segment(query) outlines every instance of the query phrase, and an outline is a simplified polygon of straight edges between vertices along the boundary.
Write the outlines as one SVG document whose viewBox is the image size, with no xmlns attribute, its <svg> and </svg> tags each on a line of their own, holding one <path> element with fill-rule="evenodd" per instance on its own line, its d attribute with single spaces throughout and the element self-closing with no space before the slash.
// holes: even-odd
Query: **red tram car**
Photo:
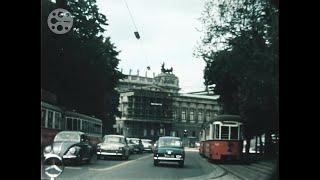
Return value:
<svg viewBox="0 0 320 180">
<path fill-rule="evenodd" d="M 60 107 L 53 105 L 43 101 L 41 101 L 41 146 L 42 148 L 52 143 L 54 138 L 57 133 L 64 130 L 70 131 L 81 131 L 87 133 L 89 141 L 93 146 L 95 148 L 97 144 L 101 142 L 102 134 L 102 121 L 99 119 L 82 114 L 75 112 L 62 110 Z"/>
<path fill-rule="evenodd" d="M 243 144 L 243 140 L 242 136 L 243 132 L 243 124 L 239 115 L 220 115 L 215 117 L 212 121 L 206 123 L 202 131 L 202 140 L 200 143 L 199 153 L 207 158 L 211 160 L 240 160 L 242 155 Z"/>
</svg>

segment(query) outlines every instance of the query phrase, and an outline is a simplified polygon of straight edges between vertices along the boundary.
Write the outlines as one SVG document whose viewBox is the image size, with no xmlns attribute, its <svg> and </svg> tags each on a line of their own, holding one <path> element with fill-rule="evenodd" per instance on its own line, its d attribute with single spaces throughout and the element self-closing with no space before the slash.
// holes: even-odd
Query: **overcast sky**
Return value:
<svg viewBox="0 0 320 180">
<path fill-rule="evenodd" d="M 196 30 L 201 28 L 201 24 L 198 19 L 203 11 L 204 0 L 126 0 L 141 38 L 139 41 L 134 36 L 135 27 L 132 21 L 124 0 L 97 0 L 99 12 L 107 16 L 109 26 L 106 27 L 107 30 L 106 35 L 111 37 L 111 40 L 121 52 L 118 58 L 120 59 L 119 70 L 123 68 L 123 73 L 128 74 L 130 69 L 132 69 L 132 74 L 137 74 L 137 69 L 139 69 L 139 74 L 144 76 L 148 66 L 152 67 L 147 76 L 152 78 L 153 72 L 158 75 L 161 71 L 161 64 L 165 61 L 165 68 L 169 68 L 173 67 L 173 72 L 179 79 L 181 92 L 187 92 L 203 90 L 204 88 L 203 70 L 205 65 L 204 61 L 193 56 L 193 54 L 196 44 L 200 39 L 201 33 Z"/>
</svg>

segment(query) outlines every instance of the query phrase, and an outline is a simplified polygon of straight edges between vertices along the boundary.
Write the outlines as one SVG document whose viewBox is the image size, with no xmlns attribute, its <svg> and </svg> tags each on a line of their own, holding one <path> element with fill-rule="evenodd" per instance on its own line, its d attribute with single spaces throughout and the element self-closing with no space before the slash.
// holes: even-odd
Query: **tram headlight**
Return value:
<svg viewBox="0 0 320 180">
<path fill-rule="evenodd" d="M 69 152 L 74 155 L 76 153 L 76 149 L 77 148 L 73 147 L 71 148 L 70 148 Z"/>
<path fill-rule="evenodd" d="M 52 149 L 52 147 L 50 146 L 46 146 L 44 150 L 46 154 L 47 153 L 50 153 Z"/>
</svg>

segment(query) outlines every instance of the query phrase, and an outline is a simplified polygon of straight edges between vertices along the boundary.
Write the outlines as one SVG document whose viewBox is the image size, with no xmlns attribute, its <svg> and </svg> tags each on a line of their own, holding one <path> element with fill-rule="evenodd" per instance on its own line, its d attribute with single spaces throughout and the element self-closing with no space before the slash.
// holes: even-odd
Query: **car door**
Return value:
<svg viewBox="0 0 320 180">
<path fill-rule="evenodd" d="M 91 151 L 92 147 L 89 142 L 89 141 L 88 137 L 84 134 L 82 134 L 81 137 L 81 144 L 80 142 L 81 146 L 82 153 L 81 156 L 84 157 L 90 157 L 92 153 Z"/>
</svg>

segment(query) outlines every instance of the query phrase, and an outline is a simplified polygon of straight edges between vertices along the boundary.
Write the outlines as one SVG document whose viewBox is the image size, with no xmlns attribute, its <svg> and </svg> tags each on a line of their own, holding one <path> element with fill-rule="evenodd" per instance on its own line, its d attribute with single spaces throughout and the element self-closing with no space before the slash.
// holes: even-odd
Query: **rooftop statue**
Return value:
<svg viewBox="0 0 320 180">
<path fill-rule="evenodd" d="M 164 68 L 165 64 L 164 61 L 162 65 L 161 68 L 162 66 L 161 71 L 163 73 L 169 73 L 169 74 L 173 72 L 173 68 L 171 67 L 170 69 L 166 69 Z"/>
</svg>

